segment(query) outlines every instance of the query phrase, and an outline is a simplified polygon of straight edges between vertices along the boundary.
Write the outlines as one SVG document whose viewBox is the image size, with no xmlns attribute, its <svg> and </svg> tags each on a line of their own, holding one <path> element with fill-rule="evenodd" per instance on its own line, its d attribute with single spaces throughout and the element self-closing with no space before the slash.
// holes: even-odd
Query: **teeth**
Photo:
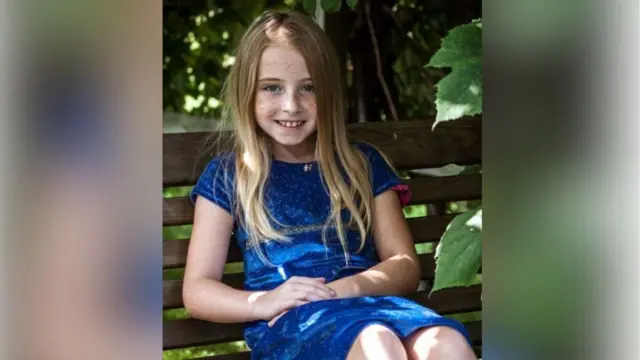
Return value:
<svg viewBox="0 0 640 360">
<path fill-rule="evenodd" d="M 292 128 L 300 126 L 303 122 L 301 121 L 276 121 L 281 125 L 287 127 Z"/>
</svg>

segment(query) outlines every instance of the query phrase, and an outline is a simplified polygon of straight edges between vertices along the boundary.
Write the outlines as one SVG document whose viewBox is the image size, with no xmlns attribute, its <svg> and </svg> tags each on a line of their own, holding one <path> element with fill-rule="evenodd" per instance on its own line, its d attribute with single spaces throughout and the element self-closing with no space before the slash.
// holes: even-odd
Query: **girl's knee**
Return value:
<svg viewBox="0 0 640 360">
<path fill-rule="evenodd" d="M 464 336 L 459 332 L 452 328 L 444 326 L 437 326 L 424 329 L 411 336 L 407 342 L 407 349 L 411 356 L 411 359 L 419 360 L 434 359 L 477 359 Z"/>
<path fill-rule="evenodd" d="M 394 331 L 382 325 L 374 324 L 366 327 L 358 335 L 350 353 L 348 359 L 398 359 L 400 360 L 407 359 L 407 355 L 403 343 Z"/>
<path fill-rule="evenodd" d="M 395 333 L 394 331 L 385 326 L 376 324 L 365 327 L 359 334 L 360 341 L 364 343 L 371 342 L 371 343 L 375 342 L 383 345 L 387 348 L 398 348 L 398 346 L 402 347 L 402 342 Z"/>
</svg>

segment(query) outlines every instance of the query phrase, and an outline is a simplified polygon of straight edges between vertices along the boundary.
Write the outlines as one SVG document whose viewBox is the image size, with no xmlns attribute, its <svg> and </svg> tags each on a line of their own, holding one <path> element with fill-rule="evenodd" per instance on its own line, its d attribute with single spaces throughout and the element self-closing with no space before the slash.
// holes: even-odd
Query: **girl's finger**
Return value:
<svg viewBox="0 0 640 360">
<path fill-rule="evenodd" d="M 326 300 L 327 298 L 326 296 L 317 294 L 318 293 L 310 292 L 299 291 L 294 293 L 294 295 L 297 299 L 304 300 L 309 302 L 313 302 L 317 301 Z"/>
<path fill-rule="evenodd" d="M 323 278 L 299 278 L 299 280 L 294 284 L 303 284 L 310 285 L 323 290 L 324 291 L 325 291 L 332 296 L 335 296 L 335 292 L 330 288 L 322 282 L 321 282 L 316 279 L 325 279 Z"/>
<path fill-rule="evenodd" d="M 284 311 L 287 311 L 298 306 L 300 306 L 309 303 L 309 301 L 297 298 L 289 298 L 285 303 Z"/>
<path fill-rule="evenodd" d="M 295 284 L 292 290 L 298 292 L 313 293 L 325 299 L 330 299 L 334 297 L 334 295 L 329 288 L 317 285 L 301 284 Z"/>
<path fill-rule="evenodd" d="M 278 319 L 288 312 L 288 310 L 281 313 L 268 322 L 268 326 L 271 327 L 273 326 Z"/>
</svg>

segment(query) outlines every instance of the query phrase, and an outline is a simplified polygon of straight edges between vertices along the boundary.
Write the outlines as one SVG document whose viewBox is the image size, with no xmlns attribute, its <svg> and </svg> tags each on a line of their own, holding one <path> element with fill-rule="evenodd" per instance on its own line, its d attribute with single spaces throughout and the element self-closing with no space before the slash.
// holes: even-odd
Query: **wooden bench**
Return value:
<svg viewBox="0 0 640 360">
<path fill-rule="evenodd" d="M 477 119 L 466 119 L 441 124 L 432 132 L 432 121 L 417 120 L 396 122 L 377 122 L 349 125 L 349 136 L 375 144 L 388 155 L 399 170 L 434 168 L 452 163 L 464 165 L 481 164 L 481 122 Z M 203 167 L 213 154 L 208 154 L 194 165 L 207 133 L 164 134 L 163 187 L 167 188 L 194 185 Z M 163 338 L 163 349 L 167 350 L 242 340 L 243 324 L 218 324 L 189 318 L 164 321 Z M 407 297 L 445 315 L 481 311 L 481 285 L 438 291 L 429 298 L 428 293 L 433 280 L 435 266 L 433 254 L 420 254 L 423 278 L 421 289 Z M 440 203 L 481 198 L 481 174 L 440 177 L 413 177 L 408 182 L 412 190 L 412 199 L 410 205 Z M 437 242 L 455 214 L 440 214 L 408 219 L 416 244 Z M 193 220 L 193 208 L 187 197 L 163 198 L 163 226 L 189 225 Z M 163 240 L 163 269 L 176 269 L 185 267 L 188 239 Z M 165 280 L 163 286 L 163 309 L 183 308 L 181 293 L 182 282 L 178 280 Z M 474 343 L 474 349 L 479 356 L 481 349 L 481 321 L 473 321 L 466 324 Z M 237 274 L 225 274 L 222 281 L 241 290 L 245 276 Z M 227 263 L 242 262 L 242 256 L 239 248 L 232 239 Z M 243 352 L 230 355 L 213 356 L 215 360 L 232 359 L 249 359 L 249 352 Z"/>
</svg>

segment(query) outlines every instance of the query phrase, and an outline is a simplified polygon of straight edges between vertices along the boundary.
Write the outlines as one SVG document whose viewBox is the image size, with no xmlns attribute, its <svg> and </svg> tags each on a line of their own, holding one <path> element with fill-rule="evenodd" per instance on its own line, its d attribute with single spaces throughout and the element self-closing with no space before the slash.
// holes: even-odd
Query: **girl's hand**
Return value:
<svg viewBox="0 0 640 360">
<path fill-rule="evenodd" d="M 257 317 L 263 320 L 276 322 L 274 318 L 295 307 L 311 302 L 333 298 L 335 294 L 332 289 L 326 286 L 324 278 L 319 278 L 297 277 L 294 276 L 275 289 L 267 292 L 259 293 L 253 304 L 253 308 Z"/>
<path fill-rule="evenodd" d="M 278 319 L 288 312 L 288 310 L 285 310 L 285 311 L 281 313 L 268 322 L 268 326 L 271 327 L 273 326 Z"/>
</svg>

